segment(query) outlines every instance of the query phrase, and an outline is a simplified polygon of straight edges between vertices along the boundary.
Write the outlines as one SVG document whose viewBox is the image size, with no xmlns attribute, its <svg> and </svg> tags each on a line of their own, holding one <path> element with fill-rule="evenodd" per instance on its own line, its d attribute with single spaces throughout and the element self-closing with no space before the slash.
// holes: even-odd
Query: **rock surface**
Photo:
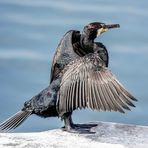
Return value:
<svg viewBox="0 0 148 148">
<path fill-rule="evenodd" d="M 99 147 L 100 148 L 148 148 L 148 127 L 146 126 L 128 125 L 124 124 L 112 123 L 98 122 L 94 122 L 98 124 L 98 126 L 92 128 L 91 131 L 96 132 L 95 134 L 85 134 L 71 133 L 65 132 L 60 129 L 57 129 L 44 132 L 34 133 L 0 133 L 0 148 L 15 148 L 13 147 L 20 148 L 95 148 Z"/>
</svg>

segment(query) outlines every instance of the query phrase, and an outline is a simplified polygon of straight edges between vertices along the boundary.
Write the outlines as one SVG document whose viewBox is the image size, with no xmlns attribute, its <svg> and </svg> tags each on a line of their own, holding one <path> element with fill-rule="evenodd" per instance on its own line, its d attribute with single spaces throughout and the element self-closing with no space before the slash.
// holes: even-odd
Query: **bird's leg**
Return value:
<svg viewBox="0 0 148 148">
<path fill-rule="evenodd" d="M 66 131 L 74 133 L 85 133 L 90 134 L 95 133 L 90 131 L 92 127 L 98 126 L 96 125 L 98 124 L 74 124 L 72 121 L 72 116 L 71 118 L 72 113 L 67 113 L 63 115 L 63 118 L 65 126 L 62 128 L 65 132 Z"/>
<path fill-rule="evenodd" d="M 71 131 L 71 130 L 75 129 L 75 127 L 72 121 L 72 119 L 71 114 L 73 113 L 65 113 L 63 116 L 64 123 L 65 127 L 64 125 L 63 130 L 67 131 Z"/>
</svg>

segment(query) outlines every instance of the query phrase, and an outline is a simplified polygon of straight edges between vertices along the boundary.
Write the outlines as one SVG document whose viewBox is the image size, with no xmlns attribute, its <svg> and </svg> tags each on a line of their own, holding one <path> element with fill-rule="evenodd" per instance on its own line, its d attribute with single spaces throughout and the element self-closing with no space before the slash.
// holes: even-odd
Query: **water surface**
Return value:
<svg viewBox="0 0 148 148">
<path fill-rule="evenodd" d="M 50 67 L 53 55 L 58 44 L 65 32 L 71 29 L 82 30 L 84 25 L 94 21 L 98 21 L 108 23 L 118 23 L 121 25 L 121 29 L 112 30 L 102 35 L 96 40 L 104 43 L 109 51 L 110 57 L 110 68 L 112 71 L 131 93 L 136 96 L 139 101 L 136 104 L 137 107 L 132 109 L 132 112 L 127 112 L 127 114 L 97 112 L 89 110 L 75 111 L 73 116 L 75 122 L 86 122 L 94 120 L 128 123 L 133 124 L 148 125 L 148 115 L 147 110 L 148 98 L 148 70 L 147 66 L 148 62 L 148 33 L 147 29 L 148 23 L 148 1 L 131 0 L 131 1 L 126 0 L 122 1 L 114 0 L 107 1 L 99 0 L 77 0 L 73 1 L 65 0 L 27 0 L 23 1 L 17 0 L 0 0 L 0 79 L 0 121 L 2 121 L 20 109 L 25 101 L 46 87 L 49 83 Z M 21 132 L 41 131 L 51 129 L 58 128 L 63 125 L 60 120 L 56 118 L 43 119 L 33 115 L 25 123 L 19 127 L 16 131 Z"/>
</svg>

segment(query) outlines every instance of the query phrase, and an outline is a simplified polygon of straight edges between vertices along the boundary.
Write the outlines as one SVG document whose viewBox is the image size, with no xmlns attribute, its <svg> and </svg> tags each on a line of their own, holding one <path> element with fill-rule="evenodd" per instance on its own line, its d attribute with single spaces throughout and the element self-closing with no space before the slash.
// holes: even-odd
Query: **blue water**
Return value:
<svg viewBox="0 0 148 148">
<path fill-rule="evenodd" d="M 115 0 L 106 1 L 102 0 L 77 0 L 73 1 L 67 0 L 26 0 L 22 1 L 18 0 L 0 0 L 0 122 L 19 110 L 24 102 L 47 86 L 49 83 L 50 67 L 52 58 L 59 41 L 65 32 L 71 29 L 82 30 L 84 25 L 94 21 L 99 21 L 107 23 L 118 23 L 121 25 L 121 29 L 112 30 L 100 36 L 97 40 L 103 42 L 109 50 L 110 56 L 110 69 L 134 96 L 139 100 L 136 104 L 137 107 L 132 109 L 132 112 L 127 112 L 126 114 L 103 112 L 97 112 L 89 110 L 75 111 L 73 117 L 75 122 L 85 122 L 97 120 L 106 121 L 128 123 L 133 124 L 148 125 L 148 75 L 148 13 L 148 1 L 130 0 L 121 1 Z M 54 118 L 43 119 L 33 115 L 16 130 L 18 132 L 23 132 L 42 131 L 61 127 L 62 123 L 60 119 Z"/>
</svg>

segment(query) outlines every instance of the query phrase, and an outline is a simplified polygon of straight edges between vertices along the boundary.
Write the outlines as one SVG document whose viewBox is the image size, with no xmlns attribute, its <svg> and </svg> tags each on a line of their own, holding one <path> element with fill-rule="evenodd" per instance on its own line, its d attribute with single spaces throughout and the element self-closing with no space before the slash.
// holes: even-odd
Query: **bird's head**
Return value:
<svg viewBox="0 0 148 148">
<path fill-rule="evenodd" d="M 110 29 L 117 28 L 121 27 L 120 26 L 119 24 L 110 24 L 108 25 L 104 23 L 98 22 L 93 22 L 91 23 L 90 23 L 84 27 L 83 32 L 84 34 L 88 36 L 89 39 L 93 40 L 98 36 L 107 31 Z"/>
</svg>

